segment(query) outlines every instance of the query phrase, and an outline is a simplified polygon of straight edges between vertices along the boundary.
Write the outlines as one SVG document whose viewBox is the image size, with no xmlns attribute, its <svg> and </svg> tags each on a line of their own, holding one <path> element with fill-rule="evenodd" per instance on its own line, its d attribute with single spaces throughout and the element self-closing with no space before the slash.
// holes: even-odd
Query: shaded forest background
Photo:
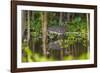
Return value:
<svg viewBox="0 0 100 73">
<path fill-rule="evenodd" d="M 84 60 L 89 58 L 89 23 L 90 25 L 89 18 L 90 20 L 89 16 L 91 15 L 84 13 L 77 13 L 59 12 L 54 12 L 36 11 L 29 11 L 26 10 L 22 11 L 22 62 L 37 62 L 52 61 L 69 60 Z"/>
</svg>

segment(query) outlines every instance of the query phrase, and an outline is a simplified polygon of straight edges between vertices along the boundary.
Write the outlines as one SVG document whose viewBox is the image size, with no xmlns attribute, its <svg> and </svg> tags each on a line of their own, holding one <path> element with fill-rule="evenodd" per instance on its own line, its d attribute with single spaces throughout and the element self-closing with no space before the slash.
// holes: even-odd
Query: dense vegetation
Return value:
<svg viewBox="0 0 100 73">
<path fill-rule="evenodd" d="M 77 60 L 88 59 L 89 57 L 89 23 L 89 14 L 81 13 L 77 13 L 53 12 L 49 12 L 31 11 L 22 11 L 23 16 L 22 17 L 22 62 L 40 62 L 49 61 L 66 60 Z"/>
</svg>

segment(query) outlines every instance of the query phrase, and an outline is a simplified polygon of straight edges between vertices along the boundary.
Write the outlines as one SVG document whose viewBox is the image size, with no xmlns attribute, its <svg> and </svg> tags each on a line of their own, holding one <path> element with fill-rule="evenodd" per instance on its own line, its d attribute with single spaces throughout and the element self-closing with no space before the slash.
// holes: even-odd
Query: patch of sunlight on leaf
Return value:
<svg viewBox="0 0 100 73">
<path fill-rule="evenodd" d="M 79 56 L 80 61 L 81 60 L 85 59 L 89 59 L 89 53 L 83 53 L 83 54 Z"/>
<path fill-rule="evenodd" d="M 73 60 L 73 56 L 69 55 L 71 56 L 66 56 L 65 55 L 64 60 Z"/>
</svg>

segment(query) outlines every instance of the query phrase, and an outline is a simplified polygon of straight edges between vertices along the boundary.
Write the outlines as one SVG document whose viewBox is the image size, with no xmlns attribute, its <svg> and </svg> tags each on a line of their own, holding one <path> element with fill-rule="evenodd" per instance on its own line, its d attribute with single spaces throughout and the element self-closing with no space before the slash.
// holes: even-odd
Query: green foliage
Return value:
<svg viewBox="0 0 100 73">
<path fill-rule="evenodd" d="M 69 35 L 65 37 L 67 38 L 63 38 L 65 39 L 59 41 L 59 43 L 62 48 L 66 48 L 67 49 L 70 45 L 74 45 L 77 41 L 82 41 L 82 38 L 78 38 L 77 35 L 78 34 L 67 34 Z"/>
<path fill-rule="evenodd" d="M 59 17 L 56 12 L 48 12 L 48 25 L 49 27 L 53 25 L 54 26 L 58 26 L 59 24 Z"/>
<path fill-rule="evenodd" d="M 68 30 L 69 31 L 71 32 L 78 32 L 74 34 L 74 33 L 73 34 L 69 34 L 66 32 L 64 33 L 68 36 L 62 40 L 64 41 L 60 43 L 62 43 L 62 45 L 63 48 L 67 48 L 71 45 L 73 45 L 78 41 L 80 41 L 82 45 L 86 48 L 87 48 L 87 44 L 88 42 L 87 37 L 88 39 L 87 34 L 87 22 L 85 16 L 84 18 L 80 16 L 76 16 L 78 17 L 75 17 L 72 21 L 68 23 L 68 28 L 67 26 Z"/>
<path fill-rule="evenodd" d="M 50 58 L 44 57 L 46 56 L 41 56 L 37 53 L 33 53 L 33 55 L 29 55 L 26 57 L 22 57 L 22 61 L 24 62 L 28 62 L 26 61 L 31 62 L 41 62 L 50 61 L 54 61 L 55 59 L 51 57 Z"/>
<path fill-rule="evenodd" d="M 22 60 L 22 62 L 27 62 L 26 56 L 25 58 L 23 55 Z"/>
<path fill-rule="evenodd" d="M 22 62 L 39 62 L 50 61 L 54 61 L 55 59 L 51 57 L 49 58 L 48 58 L 37 53 L 33 53 L 29 48 L 30 47 L 26 47 L 23 49 L 26 55 L 26 58 L 24 55 L 22 58 Z"/>
<path fill-rule="evenodd" d="M 81 55 L 77 57 L 78 60 L 82 60 L 89 59 L 89 53 L 82 53 Z M 64 60 L 72 60 L 76 59 L 76 58 L 70 55 L 68 56 L 64 56 Z"/>
<path fill-rule="evenodd" d="M 26 46 L 24 50 L 27 55 L 32 56 L 32 52 L 29 48 L 28 45 L 27 48 Z"/>
<path fill-rule="evenodd" d="M 41 35 L 41 30 L 42 26 L 41 21 L 41 12 L 34 12 L 34 20 L 31 20 L 31 28 L 33 31 L 32 32 L 32 36 L 35 37 L 37 37 L 40 33 Z"/>
<path fill-rule="evenodd" d="M 79 58 L 80 60 L 89 59 L 89 53 L 84 53 L 80 55 Z"/>
<path fill-rule="evenodd" d="M 73 56 L 69 55 L 70 56 L 66 56 L 65 55 L 64 60 L 73 60 L 74 59 Z"/>
<path fill-rule="evenodd" d="M 68 31 L 73 32 L 85 32 L 83 33 L 87 32 L 87 23 L 86 18 L 83 18 L 79 16 L 80 17 L 75 17 L 72 21 L 68 23 Z"/>
<path fill-rule="evenodd" d="M 24 57 L 23 56 L 22 61 L 26 61 L 30 62 L 34 61 L 32 59 L 32 54 L 33 54 L 31 50 L 30 50 L 28 46 L 23 49 L 27 57 L 26 58 Z"/>
<path fill-rule="evenodd" d="M 44 56 L 40 56 L 39 54 L 35 53 L 33 55 L 35 63 L 36 62 L 42 62 L 49 61 L 53 61 L 54 59 L 52 57 L 48 58 Z"/>
</svg>

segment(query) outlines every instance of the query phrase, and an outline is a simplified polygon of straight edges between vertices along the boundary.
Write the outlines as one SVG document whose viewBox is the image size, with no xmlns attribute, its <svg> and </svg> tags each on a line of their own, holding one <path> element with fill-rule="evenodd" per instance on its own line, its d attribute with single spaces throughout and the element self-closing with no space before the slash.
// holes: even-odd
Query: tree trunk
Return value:
<svg viewBox="0 0 100 73">
<path fill-rule="evenodd" d="M 21 20 L 22 18 L 22 21 L 21 25 L 22 23 L 21 27 L 22 31 L 21 29 L 21 35 L 22 39 L 21 43 L 25 43 L 24 39 L 25 41 L 26 37 L 26 34 L 25 36 L 26 29 L 25 31 L 26 27 L 26 12 L 24 11 L 23 10 L 21 14 L 22 14 Z M 23 50 L 24 49 L 22 45 L 22 58 L 23 57 L 26 55 L 24 51 Z"/>
<path fill-rule="evenodd" d="M 43 50 L 42 48 L 43 52 L 43 55 L 46 56 L 47 54 L 46 53 L 47 45 L 46 47 L 47 41 L 47 12 L 42 13 L 44 12 L 41 13 L 42 26 L 42 31 L 43 39 L 42 37 L 43 45 Z"/>
<path fill-rule="evenodd" d="M 32 12 L 32 18 L 31 18 L 34 23 L 34 12 Z"/>
<path fill-rule="evenodd" d="M 89 34 L 90 30 L 89 32 L 90 27 L 89 29 L 90 24 L 89 19 L 89 14 L 86 14 L 87 22 L 87 33 L 86 31 L 87 35 L 86 33 L 87 37 L 87 48 L 89 52 L 89 47 L 88 42 L 90 35 Z"/>
<path fill-rule="evenodd" d="M 67 22 L 70 22 L 70 13 L 67 13 Z"/>
<path fill-rule="evenodd" d="M 62 25 L 62 12 L 60 12 L 59 23 L 59 25 Z"/>
<path fill-rule="evenodd" d="M 31 44 L 32 47 L 32 50 L 34 53 L 35 49 L 35 42 L 33 38 L 34 37 L 31 37 L 32 41 L 31 39 L 32 43 L 31 42 L 32 46 Z M 32 12 L 32 17 L 31 18 L 33 23 L 34 21 L 34 12 Z M 32 33 L 34 31 L 34 27 L 32 27 Z"/>
<path fill-rule="evenodd" d="M 26 18 L 25 11 L 22 11 L 22 31 L 21 29 L 22 33 L 22 37 L 26 36 L 24 34 L 26 26 Z M 24 39 L 24 38 L 23 37 L 23 39 Z"/>
<path fill-rule="evenodd" d="M 30 11 L 28 11 L 27 14 L 27 41 L 29 44 L 30 36 Z"/>
</svg>

